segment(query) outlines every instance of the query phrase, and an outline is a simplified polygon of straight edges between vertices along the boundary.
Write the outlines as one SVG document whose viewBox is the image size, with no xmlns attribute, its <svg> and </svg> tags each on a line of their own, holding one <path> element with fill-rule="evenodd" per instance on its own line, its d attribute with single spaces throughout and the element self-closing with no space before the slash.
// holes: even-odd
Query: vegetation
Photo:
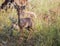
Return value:
<svg viewBox="0 0 60 46">
<path fill-rule="evenodd" d="M 28 9 L 27 7 L 27 10 L 31 11 L 35 13 L 36 13 L 37 18 L 35 19 L 34 20 L 34 27 L 33 25 L 34 32 L 31 32 L 31 36 L 30 39 L 27 40 L 27 39 L 29 35 L 29 31 L 25 30 L 24 29 L 24 33 L 22 37 L 20 36 L 21 34 L 18 30 L 14 28 L 12 30 L 11 27 L 13 22 L 17 22 L 17 14 L 16 9 L 12 8 L 14 9 L 9 8 L 8 7 L 6 12 L 4 9 L 0 10 L 0 46 L 60 46 L 60 1 L 58 0 L 31 0 L 30 5 L 32 6 Z M 4 0 L 0 0 L 1 4 L 0 2 L 0 6 Z M 23 38 L 24 39 L 20 41 L 19 38 Z M 11 34 L 12 32 L 12 36 Z M 21 45 L 20 43 L 21 41 Z"/>
</svg>

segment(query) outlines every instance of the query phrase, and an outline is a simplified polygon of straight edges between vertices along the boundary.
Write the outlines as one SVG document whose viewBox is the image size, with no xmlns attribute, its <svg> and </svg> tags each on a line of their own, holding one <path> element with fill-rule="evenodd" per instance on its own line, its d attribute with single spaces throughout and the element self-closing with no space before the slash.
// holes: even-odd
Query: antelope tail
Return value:
<svg viewBox="0 0 60 46">
<path fill-rule="evenodd" d="M 25 12 L 25 13 L 35 18 L 37 18 L 37 16 L 34 12 L 26 11 Z"/>
</svg>

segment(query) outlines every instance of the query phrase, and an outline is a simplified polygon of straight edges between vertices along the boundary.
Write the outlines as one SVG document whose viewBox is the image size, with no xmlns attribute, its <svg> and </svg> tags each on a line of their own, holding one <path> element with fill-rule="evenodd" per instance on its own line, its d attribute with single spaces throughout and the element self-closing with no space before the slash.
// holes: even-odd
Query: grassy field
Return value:
<svg viewBox="0 0 60 46">
<path fill-rule="evenodd" d="M 30 11 L 31 11 L 35 13 L 36 13 L 37 18 L 35 19 L 34 20 L 33 24 L 34 22 L 33 30 L 34 28 L 34 32 L 31 32 L 31 37 L 28 41 L 27 38 L 29 36 L 29 32 L 26 30 L 24 30 L 24 36 L 22 37 L 23 38 L 22 42 L 20 41 L 19 40 L 18 38 L 21 38 L 21 37 L 20 34 L 21 36 L 20 32 L 15 29 L 11 29 L 12 22 L 16 22 L 15 21 L 17 22 L 17 14 L 16 9 L 12 8 L 14 9 L 8 8 L 6 12 L 3 8 L 3 10 L 0 10 L 0 46 L 60 46 L 60 1 L 58 0 L 32 0 L 28 3 L 32 6 L 31 7 L 26 9 Z M 4 0 L 0 0 L 0 5 L 1 5 Z M 12 36 L 11 34 L 10 36 L 11 32 L 13 32 Z M 21 44 L 19 44 L 20 42 L 21 42 Z"/>
</svg>

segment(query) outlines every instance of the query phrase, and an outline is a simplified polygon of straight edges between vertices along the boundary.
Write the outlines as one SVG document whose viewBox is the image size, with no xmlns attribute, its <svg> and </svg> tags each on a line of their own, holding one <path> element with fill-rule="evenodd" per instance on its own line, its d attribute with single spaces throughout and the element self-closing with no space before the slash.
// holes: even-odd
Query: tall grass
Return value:
<svg viewBox="0 0 60 46">
<path fill-rule="evenodd" d="M 17 19 L 17 14 L 15 9 L 11 9 L 10 7 L 10 9 L 8 8 L 6 12 L 4 9 L 0 11 L 0 45 L 2 46 L 2 45 L 6 46 L 4 45 L 9 46 L 60 46 L 60 1 L 58 0 L 31 0 L 30 5 L 31 5 L 31 9 L 28 9 L 31 11 L 36 13 L 37 17 L 36 20 L 35 18 L 33 23 L 36 24 L 32 27 L 34 27 L 33 30 L 34 28 L 34 32 L 31 32 L 31 36 L 32 36 L 28 41 L 27 38 L 29 36 L 29 32 L 30 31 L 24 30 L 24 34 L 22 42 L 20 41 L 19 42 L 19 38 L 21 38 L 20 33 L 21 32 L 19 32 L 15 29 L 10 29 L 11 25 L 12 25 L 12 21 L 11 18 L 15 18 L 14 19 L 13 21 Z M 11 34 L 10 36 L 11 32 L 13 32 L 12 36 Z M 3 1 L 1 0 L 0 3 L 1 1 L 0 5 Z M 22 43 L 20 44 L 19 45 L 20 42 Z"/>
</svg>

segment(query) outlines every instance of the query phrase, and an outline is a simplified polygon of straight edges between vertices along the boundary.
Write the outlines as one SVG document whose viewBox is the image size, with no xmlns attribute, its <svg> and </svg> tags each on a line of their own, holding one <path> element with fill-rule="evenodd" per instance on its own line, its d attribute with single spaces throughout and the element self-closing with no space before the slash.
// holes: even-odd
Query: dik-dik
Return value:
<svg viewBox="0 0 60 46">
<path fill-rule="evenodd" d="M 18 23 L 12 23 L 13 28 L 20 30 L 18 29 L 20 29 L 21 32 L 23 29 L 27 29 L 29 32 L 31 28 L 32 30 L 32 19 L 30 18 L 21 18 L 20 21 L 20 23 L 16 24 Z M 19 27 L 20 27 L 21 28 L 19 28 Z"/>
<path fill-rule="evenodd" d="M 13 28 L 18 29 L 21 34 L 22 32 L 22 34 L 20 38 L 22 41 L 21 37 L 25 35 L 23 33 L 24 30 L 22 29 L 24 29 L 28 30 L 29 34 L 27 40 L 30 38 L 31 38 L 31 34 L 33 30 L 32 25 L 33 27 L 33 24 L 31 18 L 21 18 L 20 21 L 21 22 L 17 24 L 13 23 L 12 26 Z"/>
</svg>

